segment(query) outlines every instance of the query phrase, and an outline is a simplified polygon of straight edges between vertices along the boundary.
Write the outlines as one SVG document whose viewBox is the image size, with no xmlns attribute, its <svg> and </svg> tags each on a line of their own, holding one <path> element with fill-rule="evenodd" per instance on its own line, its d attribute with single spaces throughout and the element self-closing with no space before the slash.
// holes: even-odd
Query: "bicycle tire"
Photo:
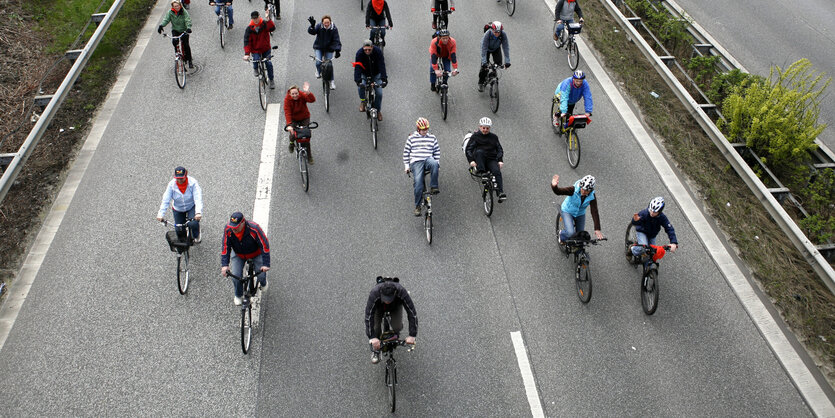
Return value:
<svg viewBox="0 0 835 418">
<path fill-rule="evenodd" d="M 576 264 L 575 279 L 578 297 L 582 303 L 586 304 L 590 301 L 592 293 L 592 283 L 590 271 L 590 267 L 587 260 L 582 259 Z"/>
<path fill-rule="evenodd" d="M 241 345 L 243 354 L 248 354 L 250 348 L 252 333 L 252 316 L 251 312 L 252 308 L 251 303 L 246 305 L 241 311 Z"/>
<path fill-rule="evenodd" d="M 330 88 L 330 84 L 329 80 L 325 80 L 325 77 L 322 77 L 324 102 L 326 112 L 329 112 L 329 102 Z"/>
<path fill-rule="evenodd" d="M 633 259 L 633 255 L 631 249 L 633 244 L 637 243 L 637 236 L 634 227 L 630 221 L 626 229 L 624 240 L 624 255 L 628 263 L 634 265 Z"/>
<path fill-rule="evenodd" d="M 641 298 L 643 311 L 648 315 L 654 314 L 658 307 L 659 291 L 657 272 L 655 269 L 651 269 L 643 276 L 641 284 Z"/>
<path fill-rule="evenodd" d="M 488 180 L 488 185 L 483 186 L 482 196 L 483 200 L 483 209 L 486 216 L 490 217 L 493 211 L 494 204 L 493 199 L 493 193 L 492 180 Z"/>
<path fill-rule="evenodd" d="M 298 160 L 301 177 L 302 181 L 302 185 L 305 192 L 309 191 L 309 175 L 308 164 L 307 151 L 303 149 L 298 154 Z M 302 146 L 301 144 L 296 146 Z"/>
<path fill-rule="evenodd" d="M 508 16 L 512 16 L 514 14 L 516 6 L 516 0 L 506 0 L 506 9 Z"/>
<path fill-rule="evenodd" d="M 427 241 L 430 246 L 432 244 L 433 232 L 433 227 L 432 214 L 427 211 L 424 217 L 424 227 Z"/>
<path fill-rule="evenodd" d="M 579 137 L 574 129 L 569 129 L 566 134 L 566 148 L 567 158 L 569 163 L 572 168 L 576 168 L 578 165 L 580 160 L 581 152 Z"/>
<path fill-rule="evenodd" d="M 577 44 L 573 39 L 569 39 L 567 49 L 568 55 L 567 53 L 568 64 L 572 71 L 577 69 L 579 62 L 579 52 Z"/>
<path fill-rule="evenodd" d="M 225 40 L 226 22 L 226 18 L 225 16 L 218 19 L 219 33 L 220 41 L 220 45 L 222 49 L 225 47 Z"/>
<path fill-rule="evenodd" d="M 495 79 L 490 82 L 489 89 L 489 93 L 492 113 L 496 113 L 499 107 L 499 99 L 500 101 L 499 92 L 499 85 L 498 80 Z"/>
<path fill-rule="evenodd" d="M 186 249 L 181 255 L 178 259 L 177 266 L 178 264 L 177 278 L 179 294 L 185 295 L 188 289 L 189 281 L 189 249 Z"/>
<path fill-rule="evenodd" d="M 259 100 L 261 107 L 265 112 L 267 108 L 267 81 L 265 75 L 262 73 L 259 77 L 258 83 L 259 93 Z"/>
<path fill-rule="evenodd" d="M 448 110 L 448 97 L 447 88 L 443 88 L 442 87 L 440 96 L 441 104 L 441 108 L 443 116 L 443 120 L 447 120 Z"/>
<path fill-rule="evenodd" d="M 177 58 L 175 61 L 174 71 L 175 79 L 177 84 L 180 89 L 184 89 L 186 82 L 186 78 L 185 63 L 183 59 Z"/>
<path fill-rule="evenodd" d="M 388 396 L 390 408 L 390 412 L 395 412 L 396 408 L 396 366 L 392 365 L 390 367 L 387 363 L 386 372 L 386 384 L 388 391 Z"/>
<path fill-rule="evenodd" d="M 372 109 L 370 123 L 371 135 L 374 149 L 377 149 L 377 136 L 378 126 L 377 113 L 376 109 Z"/>
<path fill-rule="evenodd" d="M 561 215 L 562 214 L 558 212 L 556 219 L 555 226 L 555 237 L 557 242 L 558 248 L 560 248 L 562 253 L 567 257 L 570 254 L 567 246 L 559 244 L 559 233 L 561 229 L 564 229 L 563 222 Z"/>
<path fill-rule="evenodd" d="M 555 95 L 553 99 L 552 97 L 552 102 L 550 116 L 550 122 L 552 129 L 556 135 L 561 135 L 560 126 L 554 123 L 554 118 L 559 111 L 559 102 Z"/>
</svg>

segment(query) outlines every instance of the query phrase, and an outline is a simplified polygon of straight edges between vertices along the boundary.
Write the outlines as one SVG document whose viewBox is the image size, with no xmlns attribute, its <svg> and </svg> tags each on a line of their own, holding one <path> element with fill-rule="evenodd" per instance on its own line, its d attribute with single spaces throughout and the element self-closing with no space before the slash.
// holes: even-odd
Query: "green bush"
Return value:
<svg viewBox="0 0 835 418">
<path fill-rule="evenodd" d="M 763 76 L 749 74 L 738 69 L 734 69 L 728 72 L 715 75 L 710 83 L 708 88 L 705 93 L 710 101 L 715 104 L 721 105 L 724 101 L 738 86 L 742 86 L 752 82 L 764 82 L 767 80 Z"/>
<path fill-rule="evenodd" d="M 681 57 L 688 53 L 689 49 L 693 43 L 693 39 L 687 31 L 687 29 L 693 21 L 689 18 L 684 20 L 672 17 L 663 6 L 655 5 L 650 0 L 625 0 L 629 6 L 638 16 L 642 18 L 644 23 L 649 29 L 661 42 L 673 56 Z"/>
<path fill-rule="evenodd" d="M 832 80 L 821 74 L 815 74 L 808 59 L 801 59 L 784 70 L 775 66 L 772 70 L 768 80 L 754 77 L 749 77 L 734 88 L 722 103 L 722 112 L 727 120 L 716 123 L 731 142 L 743 142 L 757 153 L 775 174 L 782 178 L 794 177 L 804 171 L 809 158 L 809 151 L 816 149 L 815 139 L 827 125 L 817 124 L 820 111 L 820 96 Z"/>
</svg>

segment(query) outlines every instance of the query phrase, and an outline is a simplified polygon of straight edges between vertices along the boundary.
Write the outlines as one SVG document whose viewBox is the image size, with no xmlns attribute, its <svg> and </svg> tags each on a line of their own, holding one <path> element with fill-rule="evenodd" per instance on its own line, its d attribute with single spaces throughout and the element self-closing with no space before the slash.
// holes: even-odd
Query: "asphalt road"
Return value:
<svg viewBox="0 0 835 418">
<path fill-rule="evenodd" d="M 726 49 L 750 71 L 767 77 L 772 66 L 785 67 L 802 58 L 808 58 L 817 70 L 825 73 L 831 78 L 835 73 L 835 27 L 832 23 L 835 19 L 835 3 L 827 0 L 802 0 L 790 2 L 746 0 L 729 2 L 713 0 L 676 0 L 678 4 L 700 24 Z M 822 97 L 819 122 L 830 126 L 818 137 L 831 149 L 835 149 L 835 135 L 832 128 L 835 117 L 835 97 L 830 86 Z"/>
<path fill-rule="evenodd" d="M 237 42 L 221 51 L 214 29 L 214 15 L 202 1 L 192 7 L 194 55 L 200 70 L 182 91 L 173 84 L 170 42 L 154 35 L 131 80 L 0 355 L 0 404 L 8 415 L 368 416 L 386 414 L 382 366 L 372 366 L 362 323 L 365 301 L 377 275 L 399 276 L 415 301 L 421 322 L 416 352 L 399 352 L 398 412 L 416 416 L 524 416 L 531 413 L 510 334 L 522 332 L 545 416 L 661 415 L 807 416 L 811 413 L 720 273 L 611 104 L 589 74 L 595 97 L 595 121 L 582 134 L 584 150 L 578 170 L 569 169 L 561 145 L 545 121 L 554 87 L 571 72 L 550 43 L 551 16 L 542 2 L 522 3 L 510 19 L 498 3 L 459 4 L 449 26 L 458 43 L 462 74 L 451 80 L 452 107 L 448 121 L 441 121 L 436 96 L 428 91 L 429 14 L 422 2 L 396 4 L 386 54 L 390 85 L 385 89 L 379 148 L 374 151 L 348 65 L 366 35 L 357 2 L 283 2 L 277 38 L 275 103 L 280 103 L 285 87 L 308 80 L 319 93 L 309 56 L 313 38 L 305 33 L 307 15 L 332 14 L 346 51 L 336 63 L 336 84 L 329 114 L 318 101 L 310 109 L 321 126 L 314 133 L 310 192 L 301 189 L 295 164 L 279 137 L 268 232 L 273 249 L 270 292 L 263 298 L 259 333 L 249 356 L 239 352 L 237 310 L 231 303 L 231 283 L 219 276 L 219 246 L 224 221 L 234 209 L 252 214 L 265 117 L 257 102 L 256 82 Z M 557 253 L 553 224 L 559 199 L 550 192 L 549 180 L 557 172 L 566 184 L 590 172 L 597 177 L 603 230 L 611 240 L 591 249 L 595 293 L 587 306 L 576 300 L 570 262 Z M 664 195 L 682 247 L 662 264 L 660 309 L 651 318 L 642 313 L 638 296 L 638 272 L 623 261 L 621 237 L 629 217 L 655 195 Z M 204 243 L 195 249 L 192 284 L 187 297 L 177 294 L 173 258 L 163 238 L 164 229 L 152 220 L 172 168 L 182 163 L 204 186 Z M 419 219 L 412 216 L 411 182 L 402 171 L 401 149 L 418 116 L 428 117 L 441 143 L 441 194 L 434 199 L 435 241 L 427 246 Z M 478 186 L 468 178 L 460 140 L 482 115 L 491 117 L 506 152 L 505 187 L 510 198 L 489 219 L 481 213 Z M 503 76 L 501 109 L 494 115 L 476 85 L 481 24 L 495 18 L 505 21 L 511 44 L 512 67 Z M 249 3 L 237 1 L 235 37 L 242 36 Z"/>
</svg>

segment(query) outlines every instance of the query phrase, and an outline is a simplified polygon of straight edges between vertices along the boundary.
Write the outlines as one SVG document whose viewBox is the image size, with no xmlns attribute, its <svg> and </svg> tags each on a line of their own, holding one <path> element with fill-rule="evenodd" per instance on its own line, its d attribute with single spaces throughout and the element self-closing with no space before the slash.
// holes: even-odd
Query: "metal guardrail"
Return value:
<svg viewBox="0 0 835 418">
<path fill-rule="evenodd" d="M 805 235 L 779 203 L 770 189 L 763 184 L 733 145 L 726 138 L 706 112 L 706 107 L 695 100 L 672 72 L 668 64 L 669 58 L 658 56 L 649 44 L 638 31 L 636 25 L 642 25 L 641 18 L 634 16 L 627 18 L 613 2 L 620 0 L 600 0 L 609 13 L 618 20 L 620 25 L 652 65 L 714 143 L 737 173 L 804 257 L 831 292 L 835 295 L 835 271 L 818 249 Z M 711 48 L 701 47 L 705 50 L 720 51 L 715 42 L 710 40 Z M 691 24 L 690 29 L 695 31 L 695 26 Z M 734 62 L 726 58 L 724 62 Z M 709 39 L 700 34 L 705 41 Z M 821 149 L 829 151 L 825 146 Z"/>
<path fill-rule="evenodd" d="M 115 0 L 107 13 L 98 13 L 91 15 L 90 21 L 98 24 L 97 28 L 83 49 L 67 51 L 67 57 L 75 61 L 73 65 L 54 94 L 36 97 L 36 101 L 45 104 L 45 108 L 25 140 L 16 153 L 0 154 L 0 166 L 8 166 L 0 179 L 0 203 L 4 199 L 22 168 L 46 130 L 86 64 L 126 0 Z"/>
</svg>

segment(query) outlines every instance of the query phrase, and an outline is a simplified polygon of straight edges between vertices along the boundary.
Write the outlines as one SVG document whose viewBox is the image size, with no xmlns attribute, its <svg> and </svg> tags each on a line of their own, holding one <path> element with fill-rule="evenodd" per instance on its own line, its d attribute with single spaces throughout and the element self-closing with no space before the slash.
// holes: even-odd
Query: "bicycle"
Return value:
<svg viewBox="0 0 835 418">
<path fill-rule="evenodd" d="M 326 112 L 329 112 L 329 97 L 331 89 L 330 83 L 333 79 L 333 67 L 332 60 L 324 57 L 320 60 L 311 54 L 309 57 L 313 60 L 321 63 L 321 75 L 323 91 L 324 103 Z"/>
<path fill-rule="evenodd" d="M 496 113 L 499 107 L 499 103 L 500 99 L 499 94 L 499 84 L 500 74 L 499 70 L 503 66 L 493 63 L 488 63 L 488 73 L 486 77 L 484 85 L 488 87 L 488 90 L 492 112 Z"/>
<path fill-rule="evenodd" d="M 268 79 L 268 74 L 266 64 L 266 62 L 271 60 L 272 56 L 268 57 L 262 57 L 262 58 L 251 61 L 257 64 L 258 74 L 258 80 L 259 98 L 260 104 L 263 110 L 266 111 L 268 102 L 267 99 Z M 273 51 L 278 48 L 278 46 L 272 46 Z"/>
<path fill-rule="evenodd" d="M 436 91 L 439 96 L 440 100 L 441 109 L 443 116 L 443 120 L 447 120 L 448 110 L 448 81 L 443 80 L 448 77 L 453 73 L 448 71 L 443 71 L 443 74 L 436 79 Z M 439 65 L 442 65 L 442 62 L 439 62 Z"/>
<path fill-rule="evenodd" d="M 194 243 L 190 227 L 187 225 L 195 219 L 187 217 L 183 224 L 177 224 L 164 219 L 160 222 L 173 229 L 166 232 L 166 239 L 172 252 L 177 252 L 177 279 L 178 289 L 181 295 L 185 295 L 188 289 L 189 283 L 189 272 L 190 248 Z M 178 229 L 182 230 L 183 239 L 180 238 L 180 233 Z"/>
<path fill-rule="evenodd" d="M 567 51 L 568 64 L 572 71 L 577 69 L 579 62 L 579 52 L 575 37 L 577 35 L 581 32 L 582 23 L 564 23 L 564 27 L 559 36 L 559 40 L 554 40 L 554 45 L 558 50 L 565 44 Z M 552 33 L 556 33 L 559 19 L 555 17 Z"/>
<path fill-rule="evenodd" d="M 371 135 L 374 149 L 377 149 L 378 116 L 379 110 L 372 106 L 376 99 L 376 93 L 374 88 L 377 84 L 369 79 L 371 78 L 367 76 L 365 86 L 365 92 L 366 114 L 370 122 Z"/>
<path fill-rule="evenodd" d="M 182 37 L 188 33 L 184 32 L 177 36 L 169 35 L 165 32 L 161 32 L 162 36 L 171 39 L 175 39 L 179 41 L 176 49 L 174 61 L 174 74 L 177 85 L 181 89 L 185 89 L 187 74 L 186 63 L 184 59 Z"/>
<path fill-rule="evenodd" d="M 225 39 L 227 34 L 228 28 L 228 6 L 224 1 L 219 3 L 221 11 L 217 18 L 217 24 L 219 29 L 220 43 L 222 49 L 225 45 Z M 213 1 L 209 6 L 214 6 L 219 5 Z"/>
<path fill-rule="evenodd" d="M 302 185 L 305 192 L 307 192 L 309 188 L 308 150 L 307 146 L 304 144 L 309 144 L 311 137 L 309 130 L 315 129 L 319 126 L 317 122 L 314 121 L 309 123 L 306 127 L 294 123 L 294 132 L 295 152 L 298 163 L 302 181 Z M 307 133 L 303 134 L 301 139 L 298 136 L 299 129 L 307 128 L 308 129 Z"/>
<path fill-rule="evenodd" d="M 244 271 L 246 271 L 244 278 L 237 276 L 227 270 L 227 275 L 241 282 L 243 286 L 243 291 L 241 307 L 241 347 L 244 354 L 248 354 L 250 348 L 252 335 L 252 308 L 253 298 L 255 297 L 260 286 L 254 269 L 254 264 L 251 258 L 245 261 Z"/>
<path fill-rule="evenodd" d="M 379 29 L 387 29 L 391 28 L 387 25 L 382 26 L 370 26 L 366 28 L 372 30 L 371 40 L 374 46 L 376 46 L 383 50 L 385 45 L 382 35 L 382 31 Z"/>
<path fill-rule="evenodd" d="M 425 177 L 424 181 L 424 188 L 421 202 L 421 206 L 423 217 L 425 236 L 429 245 L 432 243 L 433 231 L 431 195 L 429 188 L 427 185 L 427 180 Z M 424 170 L 423 175 L 424 177 L 430 174 L 430 170 Z"/>
<path fill-rule="evenodd" d="M 505 0 L 506 11 L 508 15 L 508 16 L 512 16 L 514 14 L 516 6 L 516 0 Z"/>
<path fill-rule="evenodd" d="M 592 280 L 590 270 L 590 260 L 585 248 L 589 245 L 596 245 L 607 238 L 599 239 L 591 239 L 587 231 L 579 231 L 573 236 L 565 240 L 561 246 L 561 250 L 567 259 L 572 254 L 574 255 L 575 273 L 574 272 L 576 286 L 578 297 L 583 304 L 590 302 L 592 292 Z M 556 220 L 556 230 L 557 238 L 559 241 L 559 231 L 564 228 L 564 221 L 559 213 Z"/>
<path fill-rule="evenodd" d="M 400 340 L 398 335 L 391 329 L 391 316 L 390 312 L 385 312 L 383 319 L 380 352 L 385 358 L 385 384 L 387 388 L 390 408 L 390 412 L 395 412 L 396 408 L 396 392 L 397 378 L 396 361 L 394 357 L 394 352 L 397 347 L 408 345 L 404 340 Z M 412 345 L 406 352 L 412 352 L 416 347 Z"/>
<path fill-rule="evenodd" d="M 434 16 L 438 16 L 437 23 L 437 31 L 444 29 L 448 29 L 448 16 L 454 12 L 451 10 L 436 10 L 433 14 Z"/>
<path fill-rule="evenodd" d="M 642 308 L 646 315 L 653 315 L 658 306 L 659 292 L 658 268 L 660 260 L 664 255 L 663 251 L 661 256 L 656 259 L 656 255 L 659 248 L 663 248 L 664 252 L 672 247 L 668 245 L 659 246 L 638 244 L 636 234 L 634 227 L 630 222 L 626 230 L 624 243 L 627 262 L 636 267 L 641 263 L 643 266 L 641 279 L 641 298 Z M 641 257 L 636 257 L 632 254 L 631 247 L 638 246 L 644 248 L 645 254 Z"/>
<path fill-rule="evenodd" d="M 572 168 L 576 168 L 579 164 L 581 153 L 581 149 L 579 137 L 576 130 L 585 128 L 591 122 L 591 118 L 583 114 L 578 114 L 572 115 L 564 120 L 560 117 L 560 99 L 559 95 L 555 95 L 552 101 L 551 112 L 551 122 L 552 128 L 557 135 L 565 136 L 566 152 L 569 164 Z"/>
<path fill-rule="evenodd" d="M 495 176 L 489 171 L 479 172 L 473 167 L 469 167 L 469 173 L 474 181 L 481 183 L 481 192 L 483 203 L 483 209 L 486 216 L 490 217 L 493 211 L 494 195 L 495 193 L 498 198 L 498 187 Z"/>
</svg>

